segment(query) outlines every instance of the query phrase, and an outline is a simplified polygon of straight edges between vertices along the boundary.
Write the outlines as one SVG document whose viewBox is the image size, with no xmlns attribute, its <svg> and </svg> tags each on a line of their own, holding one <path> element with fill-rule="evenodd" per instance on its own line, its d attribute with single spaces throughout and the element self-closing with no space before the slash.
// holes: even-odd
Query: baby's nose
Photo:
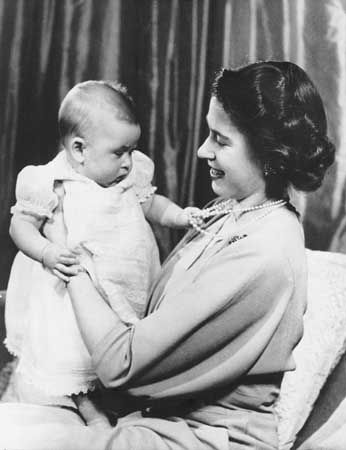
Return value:
<svg viewBox="0 0 346 450">
<path fill-rule="evenodd" d="M 122 163 L 122 167 L 126 168 L 130 168 L 132 164 L 132 158 L 130 154 L 126 152 L 126 153 L 123 154 Z"/>
</svg>

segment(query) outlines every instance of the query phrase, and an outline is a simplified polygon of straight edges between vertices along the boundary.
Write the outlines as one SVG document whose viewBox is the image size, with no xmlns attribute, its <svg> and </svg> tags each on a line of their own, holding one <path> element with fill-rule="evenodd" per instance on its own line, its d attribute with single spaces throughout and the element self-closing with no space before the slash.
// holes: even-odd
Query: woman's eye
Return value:
<svg viewBox="0 0 346 450">
<path fill-rule="evenodd" d="M 221 146 L 225 144 L 217 137 L 216 139 L 216 143 Z"/>
<path fill-rule="evenodd" d="M 210 131 L 210 136 L 212 140 L 220 146 L 222 146 L 226 145 L 222 140 L 218 134 L 213 131 Z"/>
</svg>

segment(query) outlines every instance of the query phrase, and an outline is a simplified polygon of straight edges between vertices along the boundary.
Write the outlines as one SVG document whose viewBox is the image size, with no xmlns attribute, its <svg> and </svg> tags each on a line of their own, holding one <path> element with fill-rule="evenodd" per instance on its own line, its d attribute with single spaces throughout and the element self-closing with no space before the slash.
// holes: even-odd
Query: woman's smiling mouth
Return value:
<svg viewBox="0 0 346 450">
<path fill-rule="evenodd" d="M 221 170 L 216 169 L 211 167 L 210 170 L 210 175 L 212 179 L 220 178 L 224 176 L 225 174 L 225 172 Z"/>
</svg>

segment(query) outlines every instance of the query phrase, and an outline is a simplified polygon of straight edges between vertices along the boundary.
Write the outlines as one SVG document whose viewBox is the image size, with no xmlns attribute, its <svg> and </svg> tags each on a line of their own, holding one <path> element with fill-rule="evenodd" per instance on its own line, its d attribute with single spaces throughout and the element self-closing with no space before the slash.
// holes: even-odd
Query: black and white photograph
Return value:
<svg viewBox="0 0 346 450">
<path fill-rule="evenodd" d="M 346 0 L 0 0 L 0 450 L 346 450 Z"/>
</svg>

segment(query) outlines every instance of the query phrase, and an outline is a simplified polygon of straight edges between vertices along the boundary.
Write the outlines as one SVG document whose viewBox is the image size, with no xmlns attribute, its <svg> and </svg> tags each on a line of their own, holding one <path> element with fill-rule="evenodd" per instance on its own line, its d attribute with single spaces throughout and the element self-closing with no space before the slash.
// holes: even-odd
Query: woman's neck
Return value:
<svg viewBox="0 0 346 450">
<path fill-rule="evenodd" d="M 264 192 L 256 192 L 242 199 L 237 199 L 239 208 L 248 208 L 266 203 L 266 202 L 271 201 L 269 200 Z"/>
</svg>

